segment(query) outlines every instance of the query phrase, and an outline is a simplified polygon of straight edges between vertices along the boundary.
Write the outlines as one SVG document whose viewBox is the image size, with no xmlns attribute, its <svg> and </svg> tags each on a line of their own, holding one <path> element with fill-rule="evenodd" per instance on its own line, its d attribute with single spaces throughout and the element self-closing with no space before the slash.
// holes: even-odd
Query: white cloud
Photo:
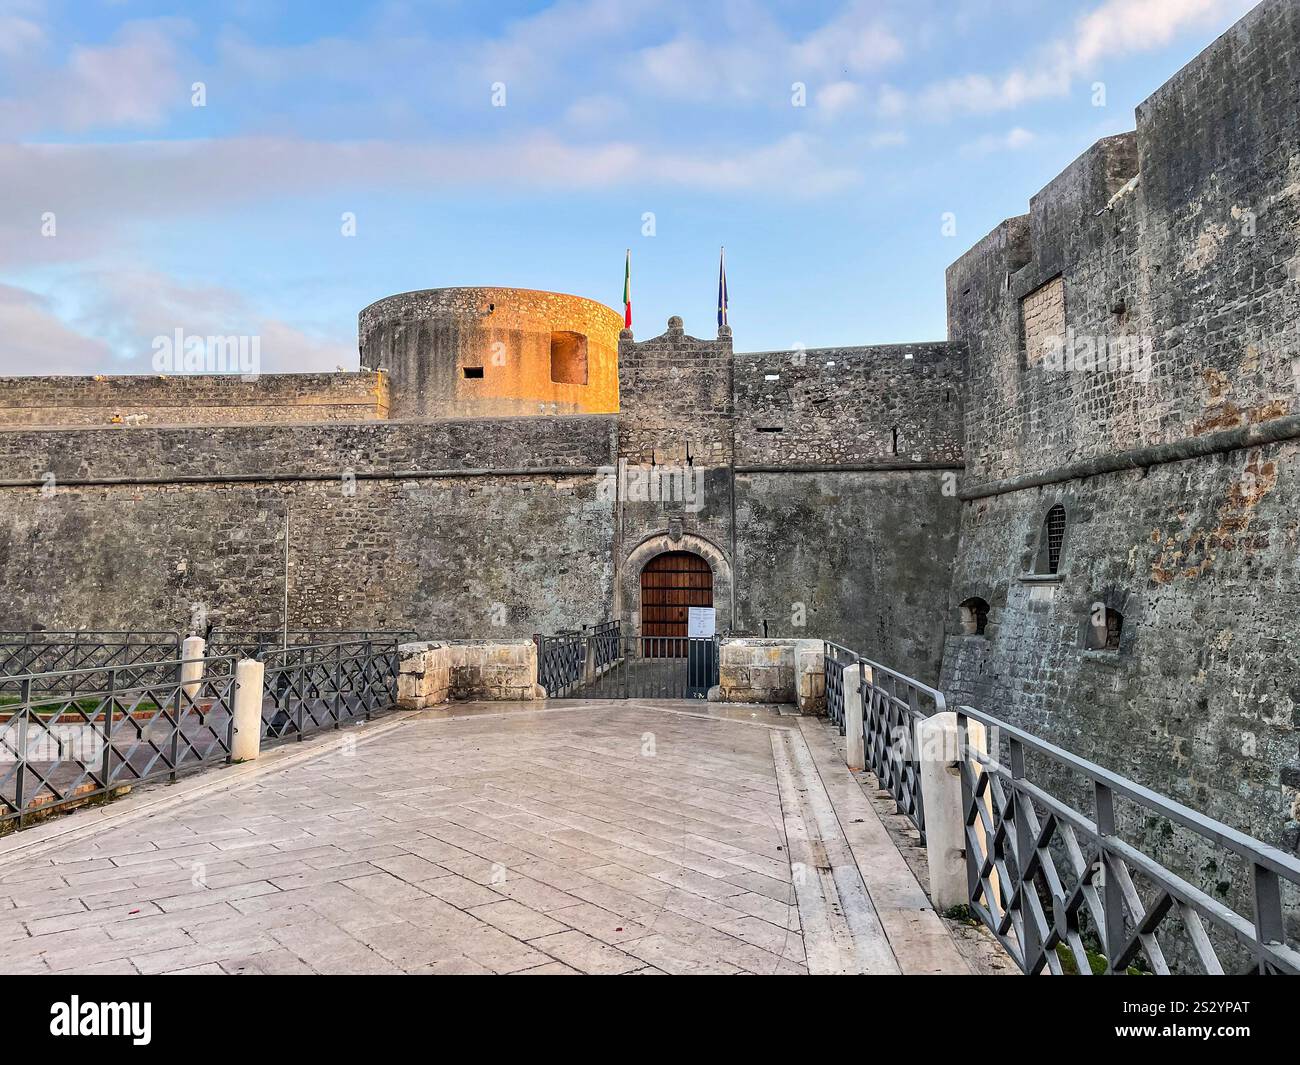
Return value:
<svg viewBox="0 0 1300 1065">
<path fill-rule="evenodd" d="M 573 126 L 602 128 L 622 120 L 627 115 L 627 107 L 622 101 L 607 95 L 600 94 L 578 98 L 565 111 L 565 121 Z"/>
<path fill-rule="evenodd" d="M 907 96 L 903 91 L 889 85 L 883 85 L 880 89 L 877 96 L 876 107 L 880 116 L 886 118 L 896 118 L 900 116 L 906 111 L 907 103 Z"/>
<path fill-rule="evenodd" d="M 0 188 L 5 188 L 6 210 L 0 217 L 0 264 L 85 260 L 110 247 L 135 225 L 180 217 L 221 214 L 233 207 L 363 188 L 369 191 L 493 187 L 536 191 L 623 187 L 744 191 L 759 195 L 814 196 L 841 191 L 859 181 L 859 175 L 819 139 L 806 134 L 792 134 L 770 143 L 720 152 L 716 148 L 664 150 L 617 139 L 579 145 L 548 135 L 526 136 L 506 142 L 407 143 L 398 141 L 330 142 L 269 137 L 74 145 L 0 144 Z M 57 214 L 58 235 L 53 239 L 40 236 L 40 216 L 48 210 Z"/>
<path fill-rule="evenodd" d="M 1048 43 L 1032 62 L 995 77 L 975 74 L 946 79 L 919 90 L 915 100 L 921 111 L 940 117 L 956 113 L 991 113 L 1015 108 L 1035 100 L 1067 94 L 1077 78 L 1097 73 L 1106 61 L 1161 48 L 1186 31 L 1221 27 L 1255 6 L 1256 0 L 1108 0 L 1078 19 L 1071 33 Z"/>
<path fill-rule="evenodd" d="M 70 328 L 57 314 L 51 301 L 43 296 L 21 288 L 0 284 L 0 362 L 0 375 L 87 374 L 105 371 L 114 365 L 110 346 L 102 340 L 86 336 Z"/>
<path fill-rule="evenodd" d="M 0 284 L 0 375 L 126 373 L 152 373 L 153 338 L 173 335 L 177 329 L 194 336 L 258 336 L 263 373 L 333 371 L 339 365 L 355 369 L 357 358 L 355 341 L 314 335 L 281 320 L 261 314 L 241 294 L 215 285 L 187 284 L 149 269 L 70 273 L 61 279 L 58 287 L 80 306 L 75 313 L 59 314 L 49 297 L 23 288 Z"/>
<path fill-rule="evenodd" d="M 908 135 L 900 130 L 885 130 L 871 135 L 868 139 L 869 146 L 874 149 L 902 146 L 908 143 Z"/>
<path fill-rule="evenodd" d="M 37 22 L 18 14 L 0 12 L 0 58 L 12 60 L 25 56 L 30 56 L 44 47 L 47 41 L 45 31 Z"/>
<path fill-rule="evenodd" d="M 1078 21 L 1070 59 L 1081 72 L 1104 59 L 1149 51 L 1166 45 L 1179 34 L 1192 27 L 1211 27 L 1226 18 L 1236 19 L 1256 5 L 1259 0 L 1108 0 L 1097 9 L 1085 15 Z"/>
<path fill-rule="evenodd" d="M 800 37 L 778 24 L 764 8 L 746 2 L 724 6 L 724 18 L 682 28 L 669 40 L 637 51 L 630 72 L 632 83 L 642 91 L 672 99 L 750 101 L 760 99 L 782 99 L 791 80 L 813 83 L 829 78 L 841 80 L 845 74 L 860 76 L 901 59 L 905 47 L 880 18 L 877 3 L 855 0 L 838 16 Z"/>
<path fill-rule="evenodd" d="M 104 46 L 73 46 L 63 67 L 47 66 L 36 49 L 11 53 L 10 83 L 16 93 L 0 98 L 0 136 L 19 137 L 47 130 L 84 132 L 97 129 L 147 128 L 161 121 L 169 111 L 189 104 L 188 84 L 179 74 L 180 54 L 178 39 L 189 32 L 189 23 L 172 18 L 128 22 Z M 41 28 L 29 20 L 17 19 L 28 41 L 37 42 L 45 37 Z"/>
<path fill-rule="evenodd" d="M 1036 135 L 1023 127 L 1016 127 L 1003 133 L 987 135 L 962 146 L 962 153 L 970 155 L 987 155 L 1000 152 L 1021 150 L 1036 142 Z"/>
<path fill-rule="evenodd" d="M 902 42 L 880 21 L 877 10 L 880 4 L 864 0 L 849 4 L 841 15 L 811 33 L 791 48 L 794 62 L 820 72 L 841 67 L 855 73 L 865 73 L 900 59 L 904 53 Z"/>
<path fill-rule="evenodd" d="M 819 110 L 829 116 L 834 116 L 856 105 L 862 97 L 862 87 L 852 81 L 837 81 L 828 84 L 818 90 L 815 96 L 815 102 Z"/>
</svg>

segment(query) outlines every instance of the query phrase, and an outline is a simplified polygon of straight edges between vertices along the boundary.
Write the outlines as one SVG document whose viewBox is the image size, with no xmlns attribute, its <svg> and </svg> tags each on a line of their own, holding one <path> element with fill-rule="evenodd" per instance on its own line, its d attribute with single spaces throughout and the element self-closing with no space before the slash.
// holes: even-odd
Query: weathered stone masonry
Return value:
<svg viewBox="0 0 1300 1065">
<path fill-rule="evenodd" d="M 291 626 L 408 627 L 431 639 L 459 636 L 506 640 L 616 616 L 637 631 L 641 568 L 663 551 L 690 550 L 709 562 L 720 625 L 757 638 L 834 638 L 1270 841 L 1296 847 L 1300 678 L 1294 659 L 1300 613 L 1300 402 L 1300 4 L 1268 0 L 1141 106 L 1135 132 L 1102 140 L 949 269 L 947 342 L 736 354 L 730 329 L 697 339 L 674 317 L 663 334 L 638 341 L 608 307 L 561 294 L 484 287 L 405 293 L 367 307 L 359 323 L 364 373 L 258 378 L 12 379 L 0 387 L 0 618 L 7 627 L 180 628 L 200 602 L 220 625 L 278 626 L 287 582 Z M 690 475 L 698 496 L 633 496 L 624 478 L 646 473 Z M 1063 540 L 1049 548 L 1043 522 L 1053 505 L 1064 508 Z M 127 408 L 148 420 L 108 425 Z"/>
<path fill-rule="evenodd" d="M 267 423 L 370 420 L 388 417 L 388 390 L 385 375 L 363 371 L 359 373 L 261 375 L 248 378 L 223 374 L 71 377 L 53 376 L 0 379 L 0 426 L 27 426 L 38 427 L 123 424 L 162 424 Z"/>
<path fill-rule="evenodd" d="M 1136 133 L 1102 140 L 1032 200 L 1029 214 L 1004 223 L 949 269 L 949 335 L 969 345 L 964 500 L 943 668 L 945 689 L 1268 841 L 1296 847 L 1300 681 L 1294 652 L 1300 633 L 1300 492 L 1297 488 L 1300 285 L 1300 4 L 1263 3 L 1139 108 Z M 1034 323 L 1046 313 L 1076 339 L 1140 338 L 1147 353 L 1137 365 L 1088 364 L 1086 348 L 1073 347 L 1084 368 L 1056 369 L 1030 351 Z M 1058 575 L 1033 575 L 1046 512 L 1059 503 L 1068 515 Z M 1096 603 L 1123 616 L 1118 651 L 1088 650 L 1089 617 Z M 984 635 L 962 634 L 959 605 L 974 596 L 991 605 Z M 1198 867 L 1200 856 L 1181 856 L 1183 866 Z"/>
<path fill-rule="evenodd" d="M 169 425 L 166 405 L 140 425 L 0 430 L 7 537 L 0 558 L 8 626 L 101 627 L 184 626 L 199 603 L 219 625 L 274 627 L 282 622 L 286 584 L 291 626 L 410 627 L 427 636 L 519 637 L 618 616 L 637 631 L 640 569 L 662 550 L 692 550 L 710 561 L 721 628 L 774 636 L 825 636 L 856 645 L 879 644 L 906 668 L 936 678 L 940 659 L 944 593 L 955 542 L 958 502 L 941 480 L 959 466 L 961 348 L 945 345 L 733 356 L 729 332 L 711 341 L 689 337 L 675 319 L 659 338 L 620 340 L 621 412 L 617 415 L 390 419 L 350 422 Z M 635 497 L 624 490 L 619 471 L 698 477 L 697 497 Z M 398 306 L 477 309 L 483 293 L 492 293 L 492 316 L 509 320 L 508 289 L 422 300 L 408 294 Z M 399 383 L 379 374 L 394 409 L 402 409 L 407 387 L 431 397 L 417 358 Z M 790 445 L 774 449 L 760 424 L 782 405 Z M 292 380 L 262 377 L 269 396 L 293 391 Z M 474 405 L 471 377 L 457 383 L 457 406 Z M 166 398 L 151 378 L 136 403 Z M 538 293 L 527 293 L 526 315 L 537 315 Z M 490 387 L 481 406 L 494 411 L 500 399 Z M 784 375 L 787 389 L 771 392 L 767 378 Z M 254 383 L 230 381 L 246 400 Z M 214 422 L 229 409 L 217 404 L 208 413 Z"/>
</svg>

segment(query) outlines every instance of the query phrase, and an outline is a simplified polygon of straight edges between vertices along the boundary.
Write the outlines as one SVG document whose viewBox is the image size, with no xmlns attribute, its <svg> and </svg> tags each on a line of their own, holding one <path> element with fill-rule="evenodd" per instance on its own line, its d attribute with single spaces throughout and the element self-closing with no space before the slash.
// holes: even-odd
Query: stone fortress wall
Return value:
<svg viewBox="0 0 1300 1065">
<path fill-rule="evenodd" d="M 736 631 L 795 637 L 813 632 L 858 645 L 883 638 L 889 653 L 919 673 L 937 677 L 947 576 L 955 546 L 958 504 L 939 479 L 960 465 L 946 441 L 919 450 L 940 464 L 896 456 L 889 431 L 847 453 L 835 439 L 849 428 L 843 410 L 829 411 L 824 390 L 801 386 L 790 405 L 791 426 L 825 444 L 816 464 L 788 455 L 749 468 L 734 458 L 755 439 L 750 395 L 733 387 L 731 338 L 689 338 L 675 319 L 663 335 L 639 342 L 626 332 L 620 340 L 623 408 L 618 415 L 569 415 L 197 424 L 205 408 L 188 409 L 185 423 L 169 424 L 160 405 L 143 424 L 0 428 L 5 533 L 0 551 L 1 607 L 8 628 L 124 628 L 184 626 L 197 603 L 221 626 L 275 627 L 281 623 L 286 583 L 291 627 L 409 627 L 432 637 L 520 637 L 618 616 L 637 629 L 640 568 L 661 549 L 696 549 L 715 563 L 719 626 Z M 881 395 L 908 427 L 930 421 L 936 369 L 889 348 L 843 351 L 862 390 Z M 699 478 L 693 498 L 628 491 L 628 472 L 652 470 Z M 404 388 L 385 372 L 390 412 L 403 406 Z M 943 364 L 950 395 L 959 388 L 960 361 Z M 262 377 L 267 396 L 291 391 L 283 377 Z M 801 353 L 790 353 L 790 374 L 807 375 Z M 252 383 L 229 378 L 231 390 L 249 396 Z M 960 432 L 959 405 L 941 433 Z"/>
<path fill-rule="evenodd" d="M 518 638 L 617 616 L 638 630 L 640 569 L 661 551 L 692 550 L 709 561 L 720 628 L 762 638 L 823 637 L 847 644 L 1264 838 L 1296 845 L 1297 602 L 1300 513 L 1295 486 L 1300 175 L 1296 4 L 1269 0 L 1141 106 L 1136 132 L 1103 140 L 948 270 L 949 340 L 920 344 L 736 354 L 730 329 L 697 339 L 674 317 L 663 334 L 637 341 L 612 309 L 575 297 L 513 289 L 441 289 L 389 297 L 361 312 L 362 373 L 219 379 L 10 379 L 0 383 L 0 617 L 6 627 L 184 628 L 196 603 L 220 626 L 277 627 L 287 586 L 290 627 L 413 627 L 424 637 Z M 1050 339 L 1060 335 L 1119 342 L 1120 367 L 1062 369 Z M 1056 503 L 1066 513 L 1058 572 L 1043 574 L 1044 520 Z M 650 497 L 632 486 L 650 471 L 692 479 L 695 495 Z M 1095 646 L 1094 603 L 1123 618 L 1115 647 Z M 129 393 L 149 420 L 106 425 Z"/>
<path fill-rule="evenodd" d="M 385 374 L 365 371 L 358 373 L 310 373 L 269 375 L 191 374 L 0 377 L 0 427 L 57 427 L 61 426 L 225 424 L 376 420 L 388 417 L 388 389 Z"/>
<path fill-rule="evenodd" d="M 962 348 L 943 344 L 735 354 L 727 326 L 713 340 L 691 337 L 675 317 L 664 334 L 639 343 L 625 334 L 620 343 L 619 455 L 631 469 L 691 467 L 705 489 L 698 509 L 674 501 L 623 499 L 618 510 L 615 552 L 620 561 L 614 609 L 634 627 L 638 574 L 652 552 L 682 545 L 714 559 L 715 604 L 720 624 L 757 637 L 818 636 L 856 647 L 870 646 L 919 675 L 937 679 L 942 649 L 942 617 L 959 513 L 955 473 L 960 469 Z M 896 427 L 910 436 L 910 454 L 895 452 Z M 778 449 L 770 441 L 779 434 L 786 442 Z"/>
<path fill-rule="evenodd" d="M 962 517 L 942 674 L 945 690 L 1262 838 L 1294 848 L 1300 840 L 1300 673 L 1296 661 L 1300 606 L 1300 107 L 1300 4 L 1279 0 L 1262 4 L 1138 108 L 1136 132 L 1100 141 L 1030 201 L 1030 213 L 1004 222 L 951 267 L 947 276 L 950 337 L 968 349 Z M 1058 573 L 1041 573 L 1045 517 L 1058 504 L 1066 518 Z M 1122 618 L 1116 647 L 1107 651 L 1090 623 L 1094 609 Z M 982 635 L 963 604 L 975 597 L 990 607 Z M 1065 334 L 1074 370 L 1045 341 Z M 1090 339 L 1104 361 L 1089 358 Z"/>
</svg>

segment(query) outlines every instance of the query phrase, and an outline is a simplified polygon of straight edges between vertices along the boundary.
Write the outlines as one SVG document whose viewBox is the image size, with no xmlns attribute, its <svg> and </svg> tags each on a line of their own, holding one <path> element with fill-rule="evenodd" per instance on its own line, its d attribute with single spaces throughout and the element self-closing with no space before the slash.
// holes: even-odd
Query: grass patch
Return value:
<svg viewBox="0 0 1300 1065">
<path fill-rule="evenodd" d="M 88 696 L 65 701 L 60 699 L 45 705 L 37 705 L 33 707 L 34 714 L 40 718 L 49 718 L 60 714 L 73 715 L 79 710 L 89 715 L 97 712 L 103 698 L 99 696 Z M 4 715 L 7 709 L 22 703 L 22 696 L 14 694 L 0 694 L 0 715 Z M 161 708 L 153 700 L 146 700 L 132 707 L 132 713 L 141 712 L 156 712 Z M 113 710 L 116 717 L 123 717 L 124 710 L 120 702 Z"/>
<path fill-rule="evenodd" d="M 1064 943 L 1058 943 L 1055 949 L 1062 966 L 1063 973 L 1067 975 L 1078 975 L 1079 971 L 1074 954 Z M 1106 972 L 1107 962 L 1105 955 L 1093 949 L 1085 944 L 1085 952 L 1093 975 L 1101 975 Z M 1149 972 L 1141 968 L 1137 962 L 1126 967 L 1125 975 L 1149 975 Z"/>
</svg>

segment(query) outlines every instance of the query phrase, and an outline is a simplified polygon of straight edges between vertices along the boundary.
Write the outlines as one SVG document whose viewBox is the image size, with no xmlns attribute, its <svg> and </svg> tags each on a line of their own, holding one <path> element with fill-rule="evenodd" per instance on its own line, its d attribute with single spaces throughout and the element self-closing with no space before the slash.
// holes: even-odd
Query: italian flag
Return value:
<svg viewBox="0 0 1300 1065">
<path fill-rule="evenodd" d="M 630 249 L 628 249 L 626 254 L 625 265 L 625 275 L 623 295 L 623 300 L 625 307 L 625 328 L 631 329 L 632 323 L 632 311 L 630 277 Z"/>
</svg>

